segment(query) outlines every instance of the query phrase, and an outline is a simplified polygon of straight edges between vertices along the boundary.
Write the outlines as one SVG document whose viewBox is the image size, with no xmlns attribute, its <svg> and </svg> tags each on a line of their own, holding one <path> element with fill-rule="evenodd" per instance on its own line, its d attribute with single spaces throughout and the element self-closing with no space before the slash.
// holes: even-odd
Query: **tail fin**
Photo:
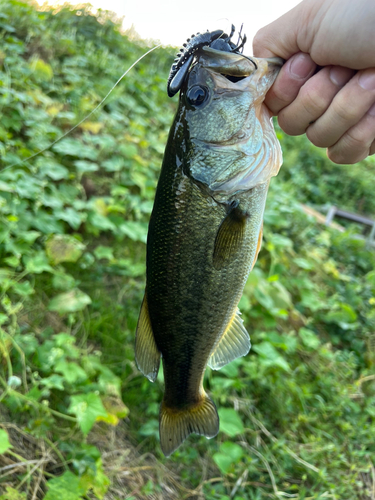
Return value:
<svg viewBox="0 0 375 500">
<path fill-rule="evenodd" d="M 166 407 L 163 400 L 160 412 L 160 442 L 163 453 L 167 456 L 171 455 L 192 432 L 201 435 L 211 438 L 215 437 L 218 433 L 219 429 L 219 419 L 216 407 L 212 400 L 205 394 L 201 402 L 194 404 L 182 410 Z"/>
</svg>

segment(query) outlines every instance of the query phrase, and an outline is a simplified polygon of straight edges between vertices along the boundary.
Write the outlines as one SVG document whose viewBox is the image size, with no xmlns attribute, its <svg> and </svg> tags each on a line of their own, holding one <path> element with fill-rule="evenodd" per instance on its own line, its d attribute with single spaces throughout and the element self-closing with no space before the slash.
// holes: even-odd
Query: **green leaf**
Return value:
<svg viewBox="0 0 375 500">
<path fill-rule="evenodd" d="M 148 225 L 145 223 L 134 221 L 125 221 L 119 228 L 120 232 L 127 236 L 134 241 L 139 241 L 145 243 L 147 239 L 147 235 Z"/>
<path fill-rule="evenodd" d="M 26 497 L 26 493 L 22 493 L 15 489 L 9 486 L 6 487 L 6 492 L 0 496 L 0 500 L 27 500 Z"/>
<path fill-rule="evenodd" d="M 306 347 L 313 350 L 317 349 L 320 345 L 320 341 L 318 336 L 312 331 L 306 328 L 303 327 L 299 329 L 299 336 L 300 336 L 303 343 Z"/>
<path fill-rule="evenodd" d="M 73 229 L 78 230 L 81 224 L 85 221 L 86 217 L 86 214 L 77 211 L 70 207 L 67 208 L 63 210 L 56 210 L 54 213 L 55 217 L 68 223 Z"/>
<path fill-rule="evenodd" d="M 87 468 L 86 472 L 81 476 L 80 481 L 80 485 L 84 487 L 85 491 L 92 489 L 96 497 L 100 500 L 104 498 L 110 484 L 110 480 L 106 475 L 103 470 L 102 460 L 99 458 L 95 463 L 95 468 L 93 467 Z"/>
<path fill-rule="evenodd" d="M 280 355 L 270 342 L 262 342 L 259 344 L 253 345 L 253 350 L 260 355 L 260 361 L 263 366 L 268 367 L 279 367 L 285 371 L 290 372 L 291 370 L 289 365 L 285 359 Z"/>
<path fill-rule="evenodd" d="M 233 465 L 239 462 L 244 454 L 243 449 L 238 444 L 227 441 L 220 446 L 220 453 L 216 453 L 213 455 L 213 459 L 218 466 L 220 470 L 223 474 L 227 473 Z"/>
<path fill-rule="evenodd" d="M 229 436 L 234 437 L 244 432 L 244 427 L 241 419 L 238 413 L 233 409 L 225 408 L 221 408 L 218 412 L 220 420 L 220 430 Z"/>
<path fill-rule="evenodd" d="M 29 256 L 24 256 L 23 260 L 25 264 L 25 268 L 27 272 L 35 274 L 40 274 L 44 272 L 53 272 L 53 268 L 49 264 L 47 257 L 44 251 L 36 252 Z"/>
<path fill-rule="evenodd" d="M 54 145 L 52 149 L 60 154 L 65 155 L 75 156 L 79 158 L 86 158 L 92 160 L 96 160 L 98 156 L 98 151 L 94 148 L 82 142 L 77 139 L 71 138 L 67 138 L 62 140 L 58 143 Z"/>
<path fill-rule="evenodd" d="M 63 166 L 59 163 L 52 159 L 44 158 L 38 160 L 38 165 L 40 174 L 44 177 L 48 177 L 55 181 L 58 181 L 63 179 L 67 179 L 69 176 L 69 172 L 67 168 Z"/>
<path fill-rule="evenodd" d="M 113 249 L 109 247 L 99 245 L 99 246 L 95 248 L 94 253 L 95 257 L 98 259 L 104 259 L 113 260 L 114 258 L 113 253 Z"/>
<path fill-rule="evenodd" d="M 222 474 L 227 474 L 231 467 L 233 462 L 232 461 L 231 457 L 228 456 L 222 453 L 215 453 L 212 458 L 216 464 L 219 468 Z"/>
<path fill-rule="evenodd" d="M 79 289 L 75 289 L 68 292 L 60 294 L 50 300 L 48 307 L 49 311 L 56 311 L 62 314 L 75 312 L 83 310 L 87 305 L 91 304 L 91 298 Z"/>
<path fill-rule="evenodd" d="M 48 491 L 43 500 L 81 500 L 82 496 L 85 492 L 85 490 L 80 484 L 80 479 L 70 471 L 66 471 L 63 475 L 56 477 L 52 479 L 47 482 Z"/>
<path fill-rule="evenodd" d="M 350 305 L 343 303 L 337 304 L 337 309 L 332 311 L 328 312 L 325 317 L 327 322 L 335 323 L 341 326 L 343 324 L 352 323 L 356 321 L 357 315 Z"/>
<path fill-rule="evenodd" d="M 0 454 L 1 454 L 5 453 L 8 449 L 12 448 L 12 445 L 10 444 L 8 435 L 6 431 L 2 429 L 0 429 Z"/>
<path fill-rule="evenodd" d="M 63 386 L 64 379 L 65 378 L 61 376 L 56 374 L 54 374 L 49 377 L 43 378 L 40 381 L 41 384 L 48 388 L 54 388 L 60 390 L 64 390 L 64 384 Z"/>
<path fill-rule="evenodd" d="M 95 212 L 90 212 L 88 216 L 88 222 L 97 229 L 101 231 L 115 231 L 116 227 L 111 220 L 107 217 L 99 213 Z"/>
<path fill-rule="evenodd" d="M 90 162 L 83 160 L 78 160 L 80 161 L 75 161 L 74 164 L 76 167 L 78 172 L 82 173 L 87 172 L 93 172 L 98 171 L 99 167 L 97 163 Z"/>
<path fill-rule="evenodd" d="M 0 325 L 1 325 L 7 322 L 9 319 L 8 315 L 4 314 L 5 313 L 0 313 Z"/>
<path fill-rule="evenodd" d="M 36 60 L 32 61 L 30 65 L 33 72 L 33 77 L 38 81 L 50 81 L 53 77 L 53 72 L 52 67 L 41 59 Z"/>
<path fill-rule="evenodd" d="M 125 163 L 123 158 L 121 157 L 114 157 L 103 162 L 102 165 L 106 171 L 112 172 L 116 172 L 121 170 L 124 167 Z"/>
<path fill-rule="evenodd" d="M 60 273 L 55 273 L 52 279 L 52 284 L 53 288 L 66 291 L 70 290 L 76 286 L 76 280 L 70 275 L 66 273 L 62 272 Z"/>
<path fill-rule="evenodd" d="M 66 381 L 71 384 L 88 379 L 86 372 L 76 363 L 72 362 L 68 362 L 62 359 L 56 363 L 55 367 L 55 371 L 61 373 Z"/>
<path fill-rule="evenodd" d="M 140 435 L 146 437 L 150 436 L 154 436 L 155 438 L 159 438 L 159 424 L 158 420 L 154 419 L 149 419 L 139 430 Z"/>
<path fill-rule="evenodd" d="M 32 225 L 44 234 L 57 233 L 63 233 L 63 223 L 59 221 L 52 215 L 42 210 L 37 210 L 32 220 Z"/>
<path fill-rule="evenodd" d="M 12 285 L 12 290 L 16 293 L 22 297 L 25 297 L 30 295 L 34 293 L 34 289 L 30 282 L 29 281 L 26 281 L 22 282 L 14 282 Z"/>
<path fill-rule="evenodd" d="M 302 269 L 309 270 L 313 270 L 314 268 L 314 263 L 304 258 L 294 258 L 293 262 L 299 267 Z"/>
<path fill-rule="evenodd" d="M 4 262 L 7 264 L 11 267 L 15 267 L 15 268 L 19 265 L 20 259 L 19 257 L 15 256 L 11 256 L 6 258 L 5 257 Z"/>
<path fill-rule="evenodd" d="M 69 235 L 54 235 L 48 239 L 46 243 L 46 253 L 48 257 L 54 265 L 58 264 L 62 262 L 76 262 L 80 258 L 86 246 L 75 238 Z"/>
<path fill-rule="evenodd" d="M 72 396 L 68 412 L 76 416 L 81 429 L 84 435 L 87 435 L 98 418 L 107 416 L 107 413 L 98 394 L 92 393 L 88 394 L 84 394 Z"/>
</svg>

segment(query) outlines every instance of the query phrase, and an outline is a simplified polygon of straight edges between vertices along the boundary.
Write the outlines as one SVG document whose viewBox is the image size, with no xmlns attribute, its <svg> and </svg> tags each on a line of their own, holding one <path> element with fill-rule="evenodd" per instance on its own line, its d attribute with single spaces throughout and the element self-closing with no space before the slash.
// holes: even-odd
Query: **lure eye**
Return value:
<svg viewBox="0 0 375 500">
<path fill-rule="evenodd" d="M 208 97 L 208 90 L 205 86 L 195 85 L 188 89 L 186 96 L 187 101 L 191 106 L 195 107 L 199 107 L 203 105 L 207 99 Z"/>
</svg>

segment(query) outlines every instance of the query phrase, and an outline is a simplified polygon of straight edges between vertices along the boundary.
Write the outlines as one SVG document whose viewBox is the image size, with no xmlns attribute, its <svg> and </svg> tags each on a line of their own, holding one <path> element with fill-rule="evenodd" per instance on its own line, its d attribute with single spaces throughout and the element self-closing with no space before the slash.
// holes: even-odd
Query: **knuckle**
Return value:
<svg viewBox="0 0 375 500">
<path fill-rule="evenodd" d="M 363 136 L 358 131 L 355 130 L 349 131 L 333 146 L 327 150 L 327 154 L 330 160 L 335 163 L 344 164 L 352 164 L 360 161 L 368 156 L 370 146 Z"/>
<path fill-rule="evenodd" d="M 354 127 L 353 129 L 349 129 L 346 133 L 343 138 L 344 143 L 345 143 L 347 148 L 349 148 L 354 151 L 363 150 L 364 148 L 369 149 L 368 139 L 362 134 L 360 129 Z"/>
<path fill-rule="evenodd" d="M 327 154 L 328 158 L 333 162 L 337 164 L 353 164 L 358 162 L 362 160 L 367 157 L 368 153 L 368 148 L 354 153 L 346 148 L 342 147 L 337 148 L 327 148 Z"/>
<path fill-rule="evenodd" d="M 263 28 L 256 33 L 253 39 L 253 49 L 254 53 L 258 53 L 257 52 L 263 45 L 263 41 L 264 37 L 263 32 Z"/>
<path fill-rule="evenodd" d="M 326 147 L 330 146 L 327 144 L 323 135 L 316 131 L 315 127 L 309 126 L 306 131 L 306 135 L 310 142 L 314 145 L 318 147 Z"/>
<path fill-rule="evenodd" d="M 264 28 L 259 29 L 255 35 L 253 39 L 253 49 L 254 55 L 258 53 L 273 42 L 270 38 L 269 33 L 265 26 Z"/>
<path fill-rule="evenodd" d="M 338 164 L 344 164 L 351 163 L 346 159 L 347 160 L 345 163 L 344 157 L 341 152 L 333 151 L 331 151 L 328 147 L 327 152 L 327 156 L 333 163 Z"/>
<path fill-rule="evenodd" d="M 303 134 L 305 132 L 305 128 L 303 124 L 299 123 L 297 120 L 290 117 L 287 108 L 285 108 L 285 111 L 283 110 L 279 113 L 278 118 L 278 122 L 281 129 L 286 133 L 291 136 L 295 136 Z"/>
<path fill-rule="evenodd" d="M 351 102 L 347 99 L 344 99 L 338 96 L 336 100 L 332 104 L 333 110 L 337 116 L 340 122 L 348 123 L 351 124 L 357 120 L 357 111 L 356 107 L 349 104 Z"/>
<path fill-rule="evenodd" d="M 306 112 L 315 116 L 319 116 L 326 110 L 329 105 L 329 101 L 319 92 L 315 89 L 308 85 L 306 85 L 301 88 L 300 94 L 301 102 Z"/>
</svg>

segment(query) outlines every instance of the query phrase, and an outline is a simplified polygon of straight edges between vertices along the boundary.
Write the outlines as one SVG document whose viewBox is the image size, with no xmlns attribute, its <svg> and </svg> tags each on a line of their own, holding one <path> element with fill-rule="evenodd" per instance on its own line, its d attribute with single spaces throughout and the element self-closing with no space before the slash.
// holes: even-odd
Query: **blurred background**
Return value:
<svg viewBox="0 0 375 500">
<path fill-rule="evenodd" d="M 169 0 L 144 0 L 140 2 L 132 2 L 125 0 L 92 0 L 91 4 L 94 11 L 99 9 L 112 11 L 120 18 L 124 29 L 134 31 L 143 39 L 158 40 L 165 45 L 179 46 L 194 33 L 214 30 L 220 28 L 226 30 L 229 34 L 232 23 L 238 28 L 244 23 L 244 31 L 247 35 L 250 42 L 245 49 L 251 52 L 251 41 L 258 29 L 276 19 L 299 3 L 299 0 L 286 0 L 282 1 L 272 0 L 261 2 L 252 2 L 248 0 L 239 0 L 235 2 L 230 2 L 223 0 L 207 0 L 203 2 L 198 0 L 191 0 L 187 3 L 178 4 Z M 39 5 L 64 5 L 64 0 L 51 0 L 46 3 L 42 0 L 38 0 Z M 69 4 L 74 5 L 83 4 L 72 0 Z"/>
<path fill-rule="evenodd" d="M 177 48 L 161 47 L 144 58 L 113 91 L 99 110 L 80 123 L 100 102 L 127 68 L 150 48 L 149 38 L 180 46 L 191 33 L 232 21 L 251 37 L 259 27 L 293 6 L 285 1 L 227 5 L 190 2 L 182 6 L 139 3 L 143 14 L 137 14 L 136 5 L 108 3 L 94 6 L 113 9 L 116 14 L 83 6 L 48 7 L 20 0 L 1 0 L 0 13 L 0 500 L 112 500 L 159 499 L 256 500 L 285 498 L 308 499 L 373 500 L 375 496 L 375 270 L 375 252 L 369 236 L 375 216 L 375 157 L 351 166 L 335 165 L 304 137 L 288 137 L 276 126 L 285 161 L 277 177 L 272 179 L 264 219 L 264 240 L 258 261 L 248 279 L 240 306 L 253 345 L 250 353 L 215 372 L 207 368 L 204 384 L 219 409 L 221 433 L 212 440 L 193 435 L 167 460 L 159 447 L 158 416 L 163 390 L 162 373 L 153 385 L 138 372 L 134 360 L 134 336 L 145 284 L 145 258 L 147 229 L 166 141 L 179 98 L 167 98 L 166 82 Z M 333 206 L 371 221 L 365 224 L 338 217 L 328 226 L 326 219 Z M 133 28 L 124 32 L 123 15 Z M 55 142 L 79 123 L 77 127 L 59 142 Z"/>
</svg>

